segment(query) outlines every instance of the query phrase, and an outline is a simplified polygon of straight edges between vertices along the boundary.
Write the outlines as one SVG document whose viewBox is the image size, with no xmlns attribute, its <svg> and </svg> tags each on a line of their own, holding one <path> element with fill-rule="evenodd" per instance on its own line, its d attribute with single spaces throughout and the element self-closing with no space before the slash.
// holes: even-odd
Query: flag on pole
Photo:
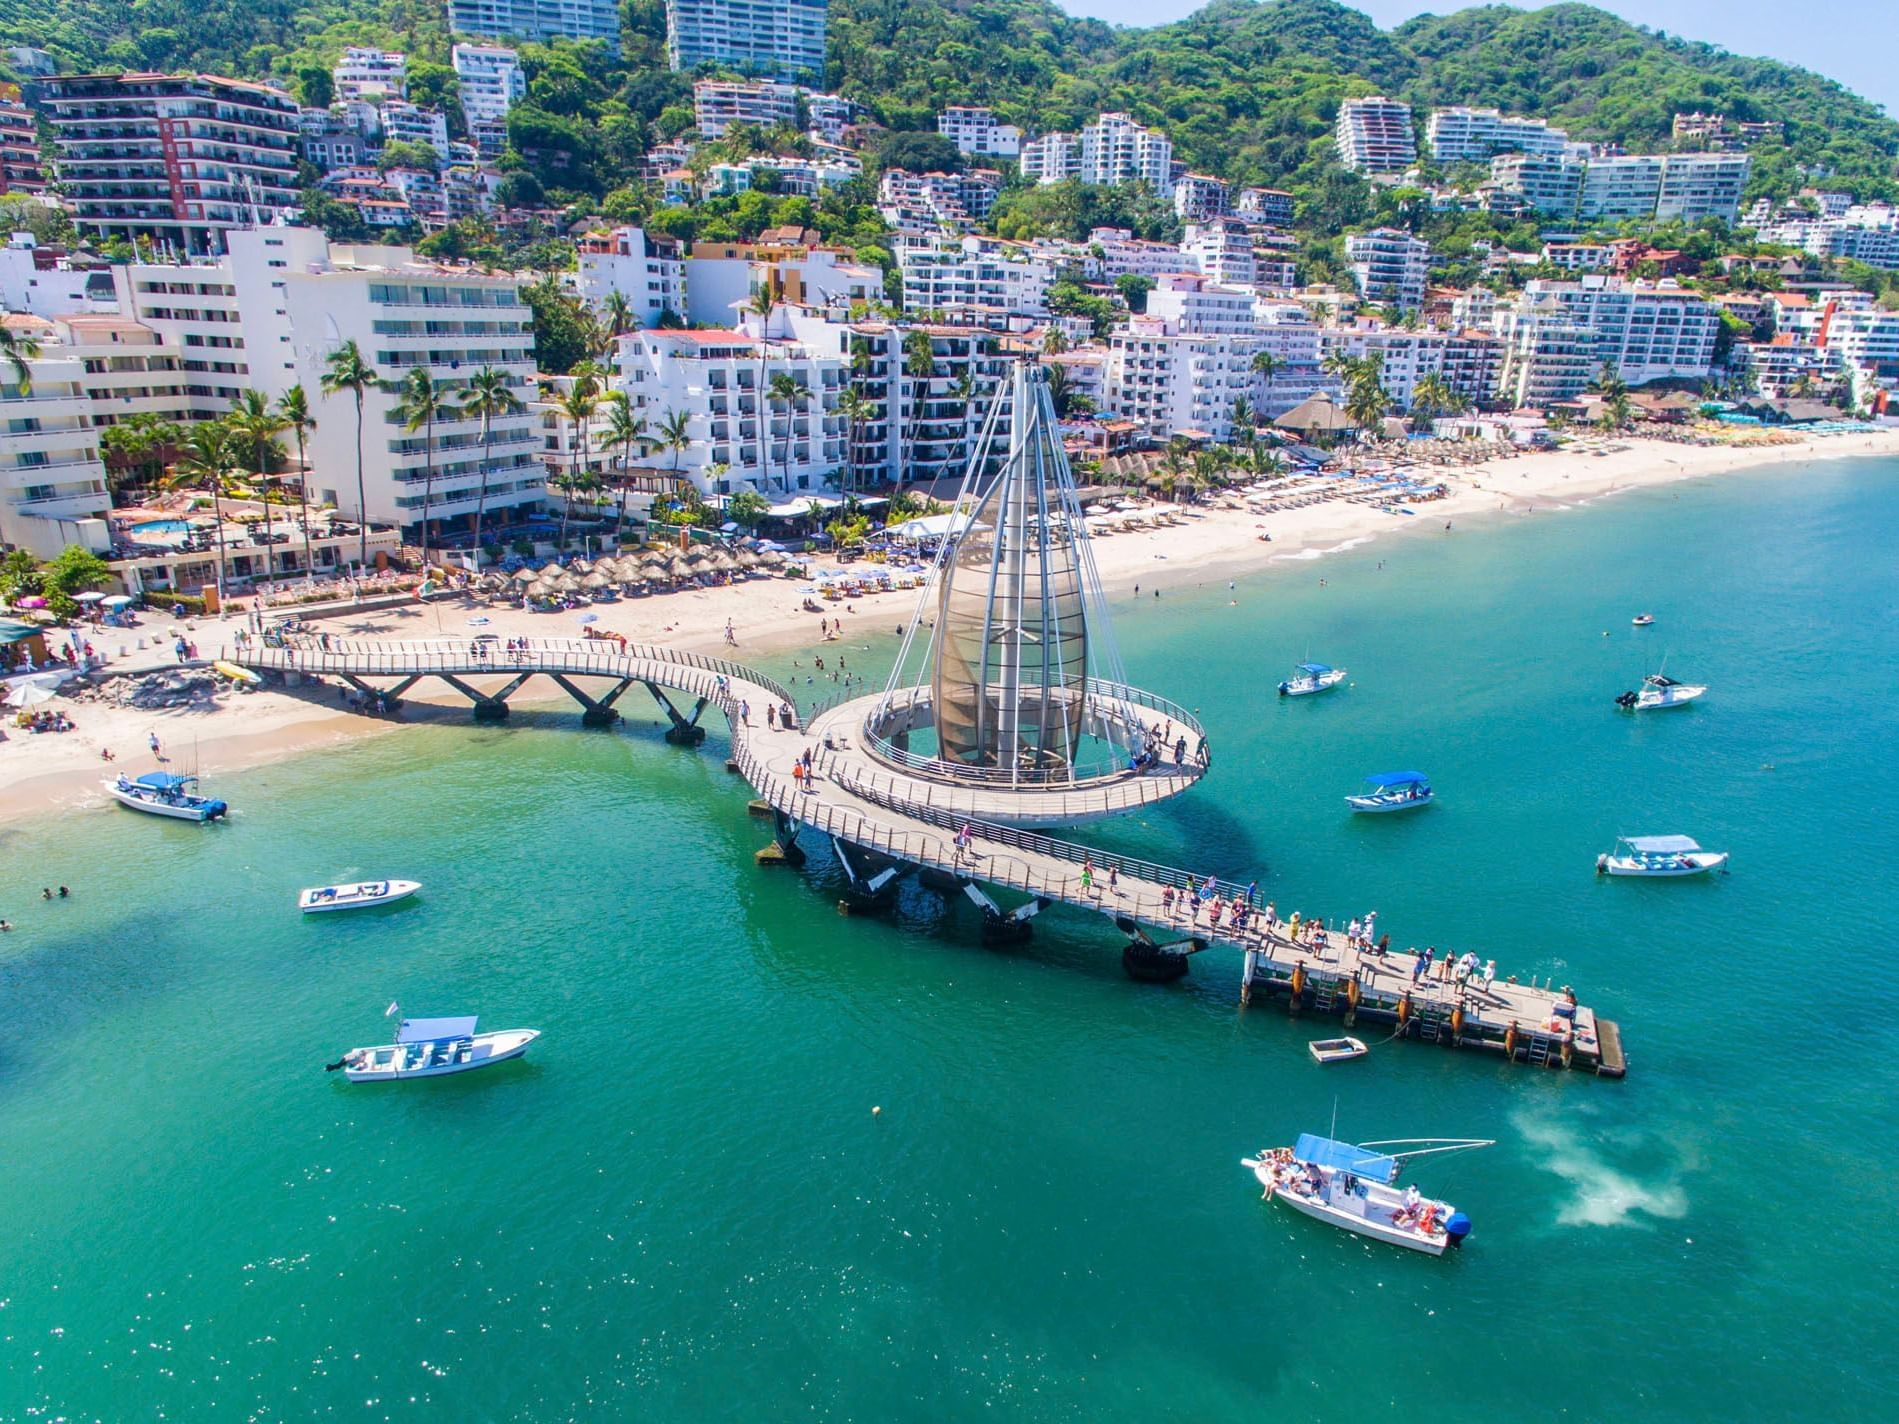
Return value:
<svg viewBox="0 0 1899 1424">
<path fill-rule="evenodd" d="M 385 1011 L 385 1017 L 395 1016 L 398 1012 L 399 1006 L 396 1001 L 392 1001 Z"/>
</svg>

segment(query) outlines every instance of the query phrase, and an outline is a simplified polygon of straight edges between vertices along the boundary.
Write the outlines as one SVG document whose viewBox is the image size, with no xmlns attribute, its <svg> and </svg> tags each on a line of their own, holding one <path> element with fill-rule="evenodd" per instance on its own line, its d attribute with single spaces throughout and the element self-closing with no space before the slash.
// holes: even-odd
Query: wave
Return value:
<svg viewBox="0 0 1899 1424">
<path fill-rule="evenodd" d="M 1565 1179 L 1575 1190 L 1557 1212 L 1559 1225 L 1619 1226 L 1647 1224 L 1641 1219 L 1676 1220 L 1688 1214 L 1688 1197 L 1677 1176 L 1661 1182 L 1645 1182 L 1613 1166 L 1579 1140 L 1575 1132 L 1552 1122 L 1520 1115 L 1514 1120 L 1527 1141 L 1541 1150 L 1537 1165 Z"/>
<path fill-rule="evenodd" d="M 1291 553 L 1273 555 L 1273 561 L 1312 561 L 1326 556 L 1345 552 L 1357 547 L 1373 542 L 1376 536 L 1368 534 L 1348 539 L 1332 546 L 1321 548 L 1307 548 Z"/>
</svg>

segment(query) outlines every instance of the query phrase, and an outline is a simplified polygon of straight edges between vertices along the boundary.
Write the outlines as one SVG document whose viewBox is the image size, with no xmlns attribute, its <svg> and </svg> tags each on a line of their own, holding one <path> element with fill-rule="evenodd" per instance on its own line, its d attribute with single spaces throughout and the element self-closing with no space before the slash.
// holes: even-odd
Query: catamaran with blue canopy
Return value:
<svg viewBox="0 0 1899 1424">
<path fill-rule="evenodd" d="M 343 1070 L 348 1081 L 361 1082 L 442 1076 L 493 1065 L 522 1055 L 541 1032 L 532 1028 L 478 1033 L 478 1016 L 402 1018 L 395 1044 L 353 1049 L 335 1063 L 326 1065 L 326 1071 Z M 399 1007 L 392 1003 L 384 1017 L 393 1016 Z"/>
<path fill-rule="evenodd" d="M 206 822 L 226 817 L 228 809 L 224 801 L 194 793 L 191 789 L 197 782 L 197 777 L 154 770 L 133 778 L 121 773 L 116 779 L 103 783 L 105 791 L 121 804 L 146 813 L 170 818 Z"/>
<path fill-rule="evenodd" d="M 1302 662 L 1294 670 L 1291 676 L 1278 685 L 1279 695 L 1287 697 L 1306 696 L 1330 690 L 1342 682 L 1347 675 L 1347 670 L 1313 662 Z"/>
<path fill-rule="evenodd" d="M 1364 779 L 1373 790 L 1369 792 L 1346 796 L 1346 801 L 1351 811 L 1363 813 L 1382 813 L 1415 809 L 1430 804 L 1435 796 L 1427 776 L 1414 770 L 1371 774 Z"/>
<path fill-rule="evenodd" d="M 1468 1218 L 1449 1203 L 1423 1197 L 1414 1186 L 1400 1190 L 1395 1184 L 1408 1161 L 1418 1157 L 1463 1151 L 1495 1144 L 1487 1139 L 1404 1139 L 1356 1144 L 1306 1132 L 1289 1148 L 1270 1149 L 1241 1161 L 1264 1187 L 1263 1199 L 1283 1202 L 1302 1214 L 1363 1236 L 1437 1256 L 1450 1247 L 1460 1247 L 1472 1227 Z"/>
</svg>

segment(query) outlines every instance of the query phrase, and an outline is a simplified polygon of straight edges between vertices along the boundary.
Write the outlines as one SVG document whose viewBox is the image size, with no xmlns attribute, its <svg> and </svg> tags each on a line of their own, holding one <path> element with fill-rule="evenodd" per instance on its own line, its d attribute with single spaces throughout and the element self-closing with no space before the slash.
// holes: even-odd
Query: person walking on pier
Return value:
<svg viewBox="0 0 1899 1424">
<path fill-rule="evenodd" d="M 739 707 L 741 723 L 749 728 L 750 725 L 749 708 L 749 702 L 745 699 L 741 699 Z"/>
<path fill-rule="evenodd" d="M 1093 868 L 1091 858 L 1085 856 L 1080 877 L 1083 894 L 1093 895 Z"/>
<path fill-rule="evenodd" d="M 767 716 L 768 730 L 773 731 L 777 731 L 777 712 L 775 704 L 768 704 L 767 709 Z"/>
<path fill-rule="evenodd" d="M 1416 984 L 1422 982 L 1431 969 L 1435 953 L 1434 947 L 1427 947 L 1426 952 L 1415 960 L 1412 975 L 1412 982 Z"/>
<path fill-rule="evenodd" d="M 1118 895 L 1118 869 L 1116 865 L 1111 864 L 1108 869 L 1108 888 L 1111 894 Z"/>
<path fill-rule="evenodd" d="M 1273 933 L 1277 925 L 1276 914 L 1276 903 L 1268 901 L 1262 912 L 1262 932 L 1269 936 Z"/>
<path fill-rule="evenodd" d="M 1174 913 L 1176 901 L 1176 893 L 1174 888 L 1170 885 L 1163 888 L 1161 900 L 1164 915 L 1170 919 Z"/>
</svg>

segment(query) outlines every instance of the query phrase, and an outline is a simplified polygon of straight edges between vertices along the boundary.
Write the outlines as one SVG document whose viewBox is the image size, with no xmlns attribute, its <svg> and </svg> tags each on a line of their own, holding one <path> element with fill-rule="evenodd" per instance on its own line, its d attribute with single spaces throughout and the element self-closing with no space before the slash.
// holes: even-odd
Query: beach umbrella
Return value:
<svg viewBox="0 0 1899 1424">
<path fill-rule="evenodd" d="M 539 580 L 540 572 L 524 567 L 515 571 L 511 577 L 513 582 L 520 584 L 529 584 Z"/>
<path fill-rule="evenodd" d="M 103 599 L 104 606 L 111 608 L 122 608 L 130 605 L 135 601 L 130 595 L 114 595 Z"/>
<path fill-rule="evenodd" d="M 567 567 L 569 572 L 578 575 L 584 575 L 592 571 L 593 565 L 583 557 L 573 560 Z"/>
<path fill-rule="evenodd" d="M 739 567 L 749 569 L 757 566 L 762 560 L 758 553 L 749 547 L 740 551 L 735 557 L 735 562 Z"/>
<path fill-rule="evenodd" d="M 613 574 L 597 567 L 580 581 L 583 588 L 591 590 L 611 587 L 615 580 Z"/>
<path fill-rule="evenodd" d="M 12 690 L 11 698 L 14 706 L 22 709 L 37 706 L 53 699 L 57 694 L 53 687 L 36 681 L 28 681 L 15 686 Z"/>
<path fill-rule="evenodd" d="M 44 609 L 47 605 L 47 601 L 44 597 L 35 595 L 22 598 L 16 601 L 16 606 L 23 609 Z"/>
<path fill-rule="evenodd" d="M 75 595 L 75 602 L 86 604 L 104 601 L 105 594 L 89 591 Z"/>
</svg>

